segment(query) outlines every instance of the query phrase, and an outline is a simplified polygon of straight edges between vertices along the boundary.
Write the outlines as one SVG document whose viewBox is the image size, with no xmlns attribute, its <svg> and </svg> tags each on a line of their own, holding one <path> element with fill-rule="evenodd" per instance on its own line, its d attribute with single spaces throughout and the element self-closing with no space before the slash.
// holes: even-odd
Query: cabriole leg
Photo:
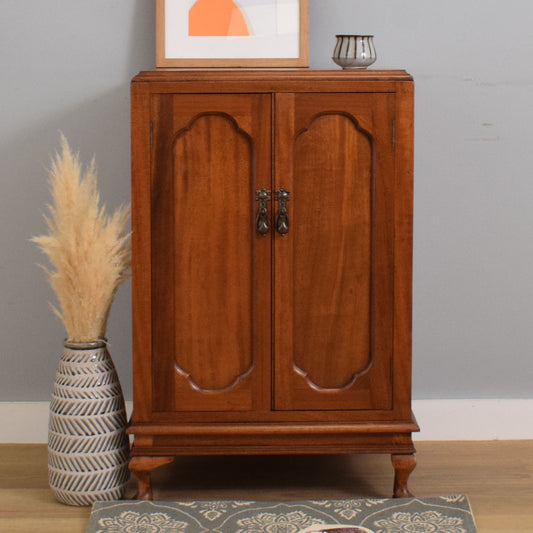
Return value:
<svg viewBox="0 0 533 533">
<path fill-rule="evenodd" d="M 416 466 L 417 461 L 415 452 L 410 454 L 392 454 L 391 456 L 392 462 L 395 472 L 393 497 L 397 498 L 412 497 L 413 495 L 409 490 L 407 485 L 409 476 Z"/>
<path fill-rule="evenodd" d="M 135 474 L 138 484 L 137 494 L 135 495 L 135 499 L 142 500 L 153 500 L 153 495 L 151 483 L 151 472 L 156 468 L 171 463 L 174 459 L 174 457 L 161 457 L 139 456 L 134 456 L 129 463 L 129 468 L 131 472 Z"/>
</svg>

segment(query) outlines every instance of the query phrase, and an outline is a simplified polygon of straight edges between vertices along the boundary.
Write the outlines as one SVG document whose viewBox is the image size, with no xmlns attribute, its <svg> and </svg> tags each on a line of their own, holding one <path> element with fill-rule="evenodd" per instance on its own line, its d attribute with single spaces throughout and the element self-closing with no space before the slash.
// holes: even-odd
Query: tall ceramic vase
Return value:
<svg viewBox="0 0 533 533">
<path fill-rule="evenodd" d="M 50 406 L 48 445 L 48 461 L 49 483 L 56 499 L 65 504 L 81 506 L 90 505 L 95 501 L 123 499 L 125 485 L 129 478 L 128 460 L 129 456 L 129 441 L 125 432 L 127 420 L 122 390 L 114 364 L 103 340 L 87 343 L 65 343 L 56 374 Z"/>
</svg>

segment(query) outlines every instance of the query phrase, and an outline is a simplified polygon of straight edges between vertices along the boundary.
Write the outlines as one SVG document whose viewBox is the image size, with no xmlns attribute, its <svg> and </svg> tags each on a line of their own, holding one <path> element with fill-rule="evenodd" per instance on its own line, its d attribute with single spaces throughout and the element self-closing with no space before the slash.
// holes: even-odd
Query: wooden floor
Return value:
<svg viewBox="0 0 533 533">
<path fill-rule="evenodd" d="M 392 468 L 388 456 L 366 456 L 222 457 L 178 458 L 175 463 L 154 472 L 154 499 L 167 500 L 202 499 L 236 499 L 281 500 L 321 498 L 390 497 L 392 485 Z M 480 442 L 421 442 L 417 444 L 419 463 L 411 478 L 411 490 L 418 496 L 444 495 L 465 493 L 469 496 L 480 533 L 533 533 L 533 441 L 484 441 Z M 0 533 L 85 533 L 91 509 L 68 507 L 56 502 L 47 486 L 47 461 L 45 445 L 0 445 Z M 134 483 L 130 482 L 127 497 L 133 497 Z"/>
</svg>

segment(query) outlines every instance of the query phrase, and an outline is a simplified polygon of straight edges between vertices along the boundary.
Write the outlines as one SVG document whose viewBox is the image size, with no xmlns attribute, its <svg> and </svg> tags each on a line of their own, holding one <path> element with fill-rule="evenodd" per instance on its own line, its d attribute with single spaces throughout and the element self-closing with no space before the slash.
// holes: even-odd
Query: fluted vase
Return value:
<svg viewBox="0 0 533 533">
<path fill-rule="evenodd" d="M 127 420 L 122 388 L 113 362 L 104 340 L 89 343 L 76 343 L 66 342 L 57 369 L 50 406 L 48 442 L 48 462 L 49 484 L 57 500 L 65 504 L 81 506 L 90 505 L 96 501 L 123 499 L 125 486 L 129 478 L 129 440 L 125 432 Z"/>
</svg>

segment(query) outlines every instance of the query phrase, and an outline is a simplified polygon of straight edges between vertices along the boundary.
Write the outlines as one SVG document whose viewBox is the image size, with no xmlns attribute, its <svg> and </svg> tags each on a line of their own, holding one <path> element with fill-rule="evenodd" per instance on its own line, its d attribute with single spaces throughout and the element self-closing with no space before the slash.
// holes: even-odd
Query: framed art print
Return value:
<svg viewBox="0 0 533 533">
<path fill-rule="evenodd" d="M 156 67 L 308 67 L 308 0 L 156 0 Z"/>
</svg>

